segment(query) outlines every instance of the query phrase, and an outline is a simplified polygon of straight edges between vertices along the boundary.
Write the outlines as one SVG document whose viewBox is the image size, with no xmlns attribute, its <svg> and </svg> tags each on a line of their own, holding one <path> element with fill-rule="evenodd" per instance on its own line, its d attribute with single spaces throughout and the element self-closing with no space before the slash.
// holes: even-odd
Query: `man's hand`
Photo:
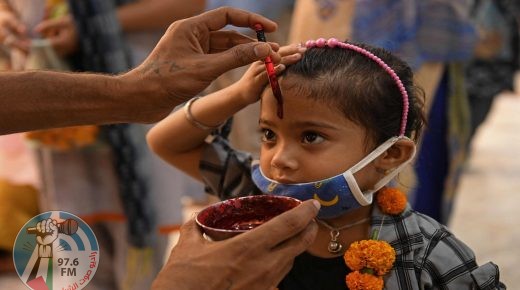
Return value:
<svg viewBox="0 0 520 290">
<path fill-rule="evenodd" d="M 263 61 L 258 61 L 253 63 L 239 81 L 233 84 L 238 89 L 240 97 L 244 99 L 246 104 L 252 104 L 259 100 L 262 93 L 265 87 L 269 82 L 267 72 Z M 281 47 L 277 53 L 282 57 L 279 65 L 275 67 L 276 74 L 282 73 L 287 65 L 294 64 L 302 58 L 302 54 L 306 51 L 306 47 L 301 47 L 298 45 L 295 44 Z"/>
<path fill-rule="evenodd" d="M 242 27 L 252 27 L 257 23 L 262 24 L 266 32 L 272 32 L 277 28 L 275 23 L 259 15 L 234 8 L 223 7 L 200 15 L 175 22 L 171 25 L 156 47 L 145 61 L 135 69 L 121 77 L 123 86 L 149 86 L 152 93 L 147 100 L 163 110 L 163 118 L 177 105 L 189 99 L 202 91 L 215 79 L 228 70 L 242 66 L 264 58 L 270 54 L 276 64 L 280 60 L 280 56 L 273 51 L 278 50 L 278 45 L 262 43 L 233 31 L 221 31 L 220 29 L 229 24 Z"/>
<path fill-rule="evenodd" d="M 204 239 L 194 220 L 190 220 L 182 227 L 179 241 L 172 251 L 168 261 L 154 282 L 152 289 L 178 289 L 182 290 L 209 289 L 215 290 L 226 289 L 238 289 L 259 290 L 274 289 L 288 272 L 291 268 L 295 257 L 307 249 L 314 241 L 318 228 L 313 219 L 317 214 L 319 206 L 313 201 L 306 201 L 299 206 L 246 233 L 241 234 L 230 239 L 217 242 L 211 242 Z"/>
</svg>

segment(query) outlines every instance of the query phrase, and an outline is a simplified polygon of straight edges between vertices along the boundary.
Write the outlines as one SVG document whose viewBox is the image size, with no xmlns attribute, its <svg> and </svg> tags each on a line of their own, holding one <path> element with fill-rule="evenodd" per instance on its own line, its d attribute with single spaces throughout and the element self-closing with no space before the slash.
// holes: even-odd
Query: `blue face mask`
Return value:
<svg viewBox="0 0 520 290">
<path fill-rule="evenodd" d="M 253 181 L 260 190 L 266 194 L 270 194 L 288 196 L 302 200 L 315 199 L 320 202 L 321 208 L 317 218 L 328 219 L 337 217 L 363 206 L 371 205 L 373 194 L 385 185 L 399 173 L 412 160 L 415 153 L 415 146 L 410 158 L 387 174 L 370 189 L 364 192 L 361 191 L 354 176 L 354 174 L 363 168 L 387 150 L 399 140 L 409 138 L 405 137 L 392 137 L 377 148 L 355 165 L 343 173 L 327 179 L 312 182 L 292 184 L 287 184 L 279 183 L 266 177 L 262 171 L 258 161 L 253 162 L 252 169 L 252 177 Z"/>
</svg>

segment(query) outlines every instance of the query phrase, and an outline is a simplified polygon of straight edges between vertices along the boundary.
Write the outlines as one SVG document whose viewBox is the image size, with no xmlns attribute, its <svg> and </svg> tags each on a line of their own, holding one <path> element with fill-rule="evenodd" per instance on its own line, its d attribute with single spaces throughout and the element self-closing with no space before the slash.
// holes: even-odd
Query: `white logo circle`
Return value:
<svg viewBox="0 0 520 290">
<path fill-rule="evenodd" d="M 91 228 L 80 218 L 70 213 L 61 211 L 49 211 L 35 216 L 24 225 L 18 234 L 14 245 L 13 258 L 16 271 L 23 283 L 32 289 L 61 289 L 83 289 L 93 277 L 99 264 L 99 246 L 96 238 Z"/>
</svg>

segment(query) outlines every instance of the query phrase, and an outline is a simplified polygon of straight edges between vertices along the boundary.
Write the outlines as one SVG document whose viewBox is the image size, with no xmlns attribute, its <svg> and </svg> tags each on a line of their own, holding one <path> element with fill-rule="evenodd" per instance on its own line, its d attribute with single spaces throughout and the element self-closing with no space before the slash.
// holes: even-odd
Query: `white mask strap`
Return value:
<svg viewBox="0 0 520 290">
<path fill-rule="evenodd" d="M 416 152 L 415 146 L 413 147 L 413 151 L 409 158 L 404 162 L 382 178 L 380 181 L 375 184 L 373 188 L 364 192 L 361 191 L 353 174 L 359 171 L 386 151 L 398 141 L 402 139 L 408 139 L 410 138 L 403 136 L 398 137 L 392 137 L 379 146 L 345 173 L 343 175 L 352 191 L 353 195 L 360 204 L 365 206 L 371 204 L 373 194 L 384 186 L 394 178 L 414 157 Z"/>
<path fill-rule="evenodd" d="M 416 153 L 416 148 L 414 145 L 412 153 L 408 159 L 400 165 L 394 169 L 388 174 L 383 177 L 380 181 L 375 184 L 373 189 L 370 190 L 366 193 L 371 194 L 379 190 L 380 189 L 397 176 L 404 168 L 407 165 L 411 162 L 414 157 Z"/>
</svg>

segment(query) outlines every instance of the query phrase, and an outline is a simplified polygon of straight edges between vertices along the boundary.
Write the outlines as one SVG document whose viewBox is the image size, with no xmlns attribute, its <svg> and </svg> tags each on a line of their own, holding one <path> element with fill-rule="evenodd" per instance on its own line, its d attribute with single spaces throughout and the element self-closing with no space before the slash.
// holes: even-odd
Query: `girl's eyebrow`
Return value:
<svg viewBox="0 0 520 290">
<path fill-rule="evenodd" d="M 302 121 L 292 122 L 292 124 L 291 125 L 299 127 L 306 127 L 323 128 L 335 130 L 339 130 L 340 128 L 331 124 L 324 122 L 316 121 L 312 120 L 314 121 Z M 268 126 L 273 127 L 275 126 L 273 122 L 260 118 L 259 120 L 259 124 Z"/>
<path fill-rule="evenodd" d="M 274 123 L 271 122 L 267 120 L 260 118 L 259 119 L 259 124 L 261 125 L 274 126 Z"/>
<path fill-rule="evenodd" d="M 316 127 L 330 129 L 335 130 L 339 130 L 339 127 L 329 123 L 317 121 L 302 121 L 300 122 L 294 122 L 294 125 L 300 127 Z"/>
</svg>

